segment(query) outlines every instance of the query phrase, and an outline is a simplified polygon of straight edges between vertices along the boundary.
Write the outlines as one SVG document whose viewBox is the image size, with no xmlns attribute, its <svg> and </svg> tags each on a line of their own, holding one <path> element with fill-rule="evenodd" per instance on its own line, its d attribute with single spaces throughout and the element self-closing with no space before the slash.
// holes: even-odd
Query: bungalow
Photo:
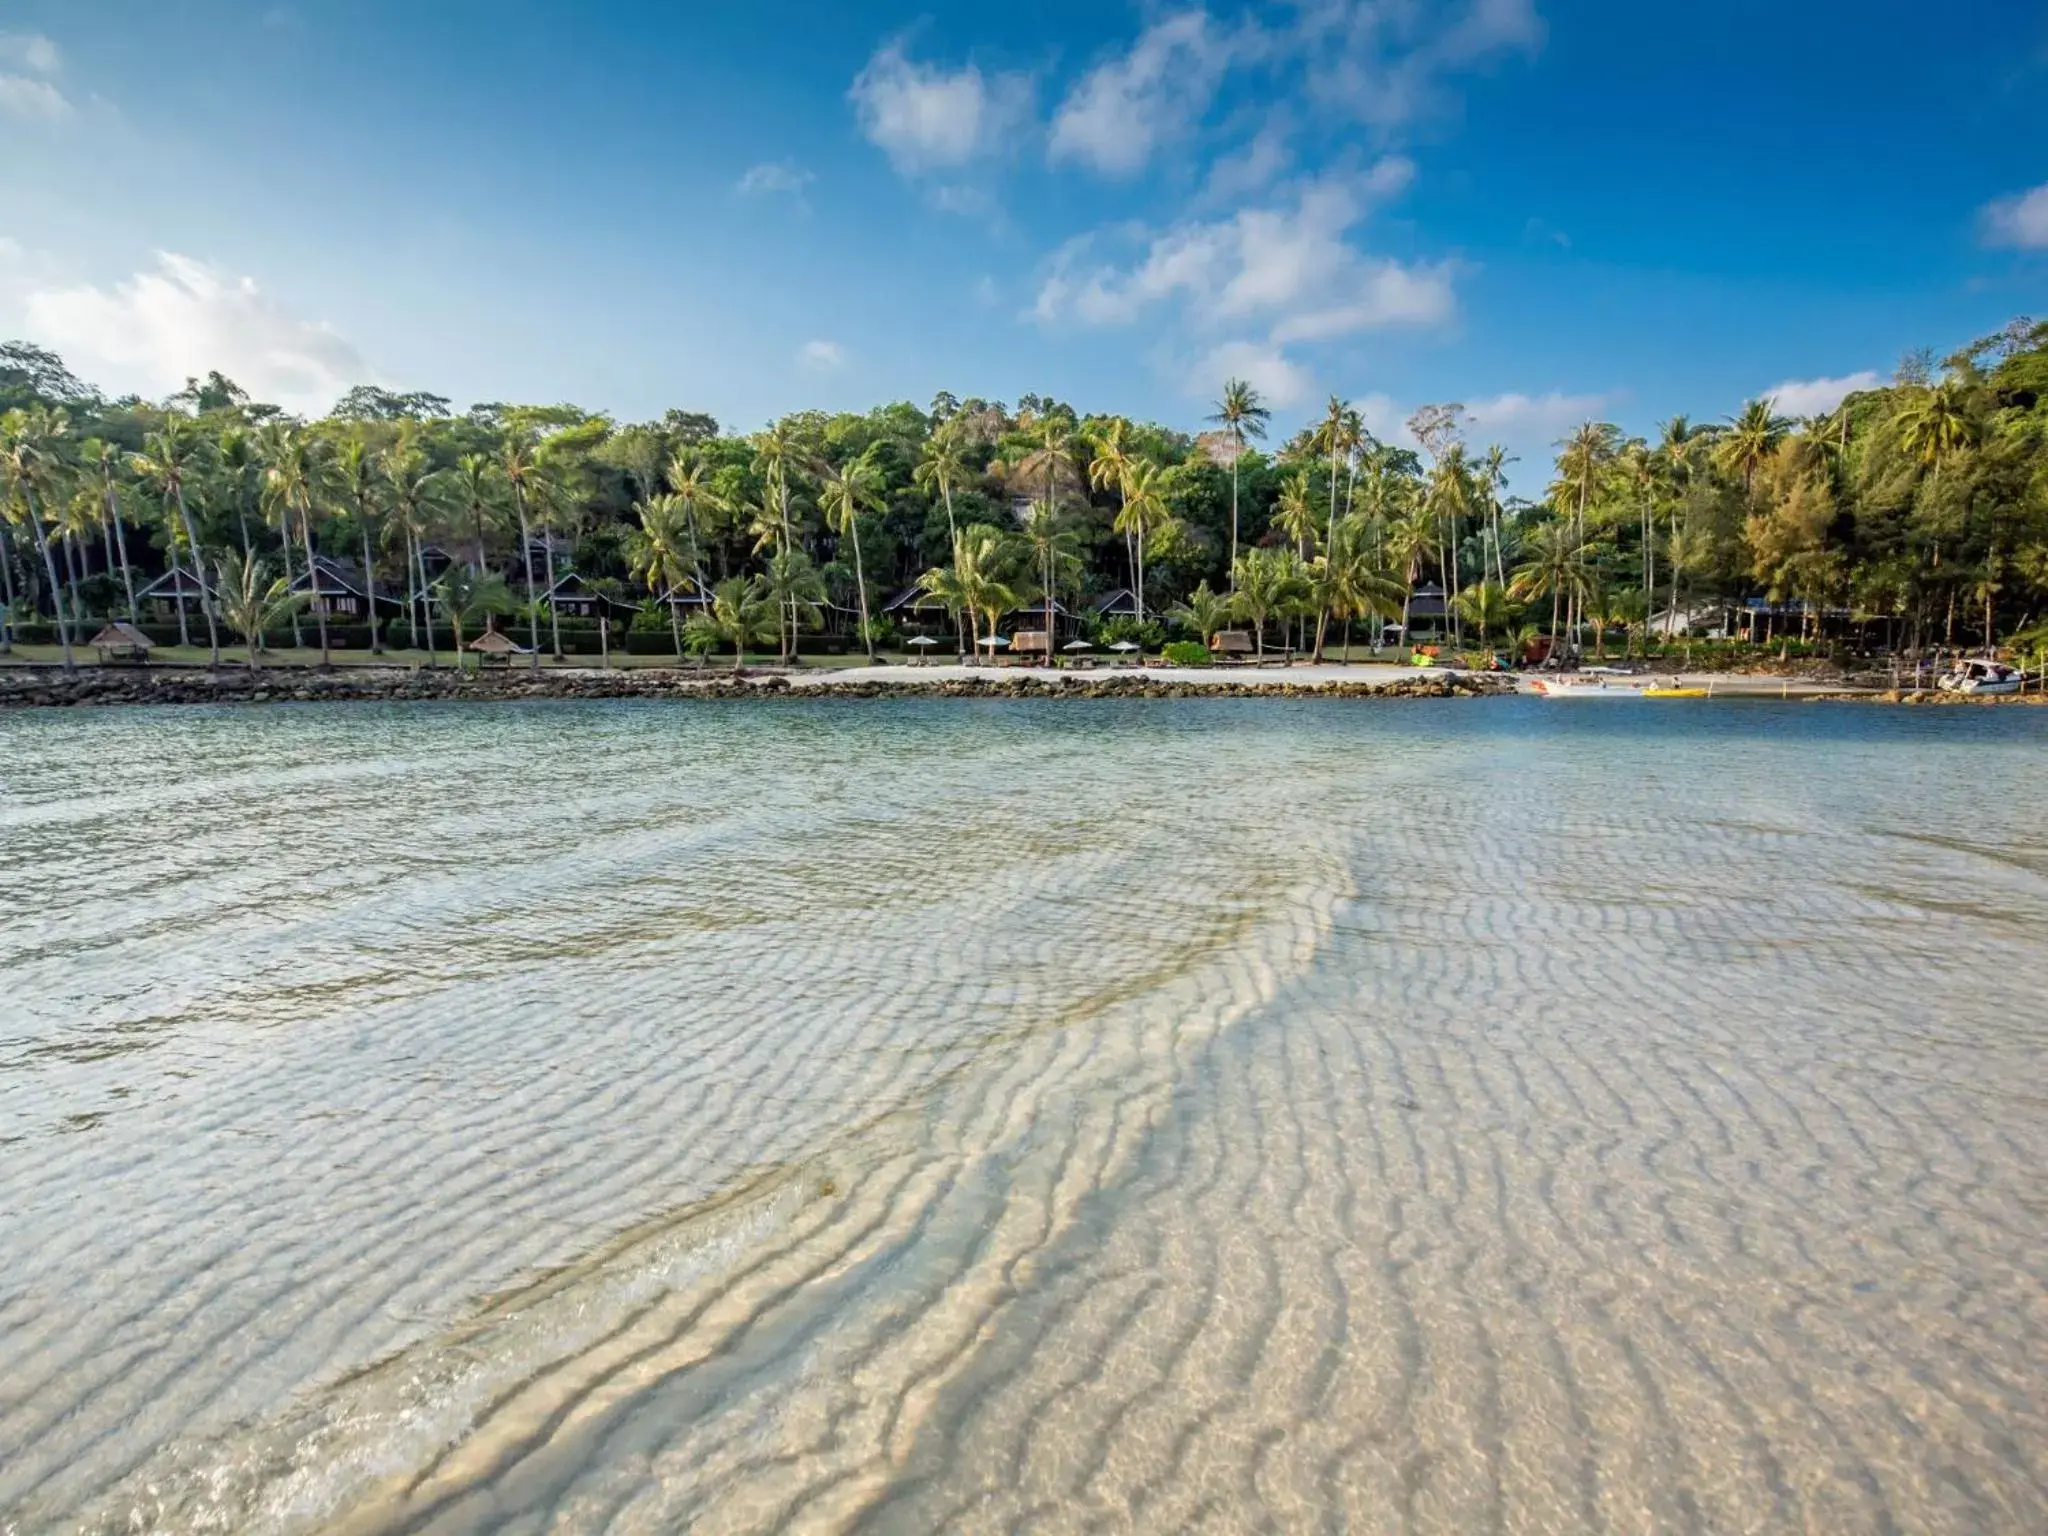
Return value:
<svg viewBox="0 0 2048 1536">
<path fill-rule="evenodd" d="M 1426 583 L 1413 589 L 1407 607 L 1409 638 L 1416 638 L 1419 633 L 1442 634 L 1449 629 L 1449 612 L 1442 585 Z"/>
<path fill-rule="evenodd" d="M 125 621 L 115 621 L 107 624 L 88 642 L 99 654 L 102 663 L 110 663 L 118 657 L 138 662 L 147 662 L 153 643 L 147 635 Z"/>
<path fill-rule="evenodd" d="M 136 600 L 139 611 L 153 622 L 174 622 L 182 606 L 189 616 L 199 614 L 204 601 L 213 597 L 214 589 L 211 580 L 178 566 L 136 591 Z"/>
<path fill-rule="evenodd" d="M 323 615 L 330 620 L 347 623 L 369 623 L 373 613 L 379 606 L 396 612 L 404 607 L 402 599 L 379 588 L 373 579 L 366 583 L 360 571 L 351 564 L 328 556 L 315 554 L 311 571 L 297 570 L 289 588 L 290 593 L 309 595 L 305 611 L 310 615 Z"/>
<path fill-rule="evenodd" d="M 894 620 L 900 628 L 916 633 L 952 634 L 956 627 L 953 617 L 941 603 L 920 585 L 911 585 L 899 591 L 880 607 L 877 616 Z"/>
<path fill-rule="evenodd" d="M 1138 610 L 1134 590 L 1128 587 L 1119 587 L 1103 595 L 1090 604 L 1090 610 L 1098 621 L 1113 618 L 1136 618 Z"/>
<path fill-rule="evenodd" d="M 563 575 L 547 592 L 544 599 L 560 617 L 592 621 L 607 619 L 614 623 L 630 621 L 636 606 L 597 590 L 578 574 L 571 572 Z"/>
</svg>

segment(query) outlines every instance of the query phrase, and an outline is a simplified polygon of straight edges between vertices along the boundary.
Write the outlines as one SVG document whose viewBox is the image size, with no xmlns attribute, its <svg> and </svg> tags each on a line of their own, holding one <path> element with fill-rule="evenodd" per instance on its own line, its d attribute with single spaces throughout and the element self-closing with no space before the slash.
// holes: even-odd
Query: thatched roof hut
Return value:
<svg viewBox="0 0 2048 1536">
<path fill-rule="evenodd" d="M 477 653 L 484 662 L 494 659 L 508 663 L 513 655 L 531 655 L 530 649 L 521 646 L 509 636 L 494 629 L 488 629 L 466 644 L 465 649 Z"/>
<path fill-rule="evenodd" d="M 1210 641 L 1211 652 L 1219 656 L 1238 656 L 1254 654 L 1256 648 L 1254 639 L 1250 633 L 1240 630 L 1223 630 L 1215 634 Z"/>
<path fill-rule="evenodd" d="M 108 623 L 88 643 L 99 652 L 103 661 L 110 661 L 123 654 L 130 660 L 146 661 L 154 643 L 147 635 L 130 623 L 118 620 Z"/>
</svg>

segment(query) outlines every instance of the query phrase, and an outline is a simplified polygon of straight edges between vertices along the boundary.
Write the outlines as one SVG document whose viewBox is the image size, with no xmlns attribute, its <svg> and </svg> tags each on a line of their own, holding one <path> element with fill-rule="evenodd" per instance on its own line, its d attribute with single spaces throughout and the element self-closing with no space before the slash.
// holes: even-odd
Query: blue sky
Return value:
<svg viewBox="0 0 2048 1536">
<path fill-rule="evenodd" d="M 1467 401 L 1478 440 L 1503 439 L 1528 459 L 1589 413 L 1644 431 L 1674 411 L 1714 417 L 1763 389 L 1804 410 L 1919 343 L 1942 347 L 2048 305 L 2048 13 L 2034 4 L 1733 4 L 1711 10 L 1553 0 L 1311 0 L 1299 5 L 683 5 L 387 0 L 9 0 L 0 35 L 0 331 L 53 345 L 102 386 L 160 395 L 209 366 L 304 411 L 364 378 L 472 399 L 566 399 L 632 419 L 682 405 L 745 429 L 798 406 L 855 407 L 946 390 L 1012 400 L 1028 390 L 1193 427 L 1228 371 L 1249 375 L 1296 421 L 1335 391 L 1386 432 L 1421 401 Z"/>
</svg>

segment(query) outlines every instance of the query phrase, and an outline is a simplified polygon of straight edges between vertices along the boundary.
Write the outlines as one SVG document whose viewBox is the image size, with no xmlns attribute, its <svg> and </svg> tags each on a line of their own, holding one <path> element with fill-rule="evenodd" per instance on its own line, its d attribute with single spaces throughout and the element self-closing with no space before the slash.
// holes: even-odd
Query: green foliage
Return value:
<svg viewBox="0 0 2048 1536">
<path fill-rule="evenodd" d="M 1199 642 L 1182 640 L 1169 642 L 1160 649 L 1165 661 L 1174 666 L 1199 666 L 1207 664 L 1210 659 L 1210 653 L 1207 646 Z"/>
</svg>

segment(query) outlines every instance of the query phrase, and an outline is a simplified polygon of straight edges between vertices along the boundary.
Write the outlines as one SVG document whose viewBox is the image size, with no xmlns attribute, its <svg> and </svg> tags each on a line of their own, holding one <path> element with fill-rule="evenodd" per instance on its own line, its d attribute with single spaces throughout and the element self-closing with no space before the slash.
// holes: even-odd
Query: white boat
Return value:
<svg viewBox="0 0 2048 1536">
<path fill-rule="evenodd" d="M 1557 677 L 1532 679 L 1530 685 L 1535 692 L 1547 698 L 1631 699 L 1643 697 L 1646 680 L 1622 676 L 1603 676 L 1592 677 Z"/>
<path fill-rule="evenodd" d="M 2018 668 L 2000 662 L 1982 659 L 1959 661 L 1951 671 L 1937 680 L 1937 687 L 1942 691 L 1973 695 L 2006 695 L 2019 693 L 2025 678 Z"/>
</svg>

